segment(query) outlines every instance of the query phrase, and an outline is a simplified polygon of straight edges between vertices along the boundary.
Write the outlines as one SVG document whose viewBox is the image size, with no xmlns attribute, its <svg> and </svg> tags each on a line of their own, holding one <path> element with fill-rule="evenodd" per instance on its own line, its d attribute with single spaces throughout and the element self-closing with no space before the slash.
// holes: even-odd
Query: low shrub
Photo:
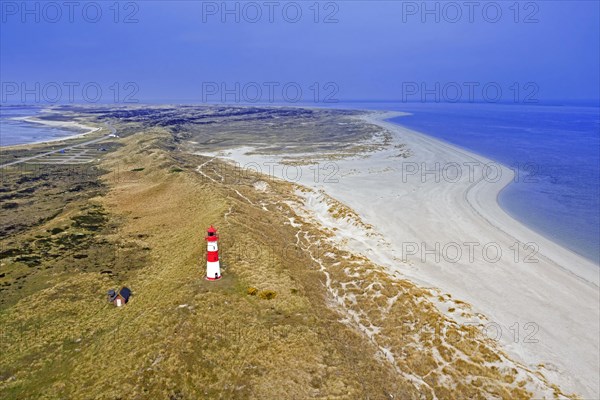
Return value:
<svg viewBox="0 0 600 400">
<path fill-rule="evenodd" d="M 254 296 L 258 293 L 258 289 L 254 287 L 249 287 L 247 290 L 247 294 L 253 296 Z"/>
<path fill-rule="evenodd" d="M 19 207 L 19 204 L 15 202 L 9 202 L 2 205 L 3 210 L 4 209 L 13 209 Z"/>
<path fill-rule="evenodd" d="M 258 294 L 259 298 L 263 299 L 270 300 L 276 297 L 277 293 L 275 291 L 271 290 L 263 290 Z"/>
</svg>

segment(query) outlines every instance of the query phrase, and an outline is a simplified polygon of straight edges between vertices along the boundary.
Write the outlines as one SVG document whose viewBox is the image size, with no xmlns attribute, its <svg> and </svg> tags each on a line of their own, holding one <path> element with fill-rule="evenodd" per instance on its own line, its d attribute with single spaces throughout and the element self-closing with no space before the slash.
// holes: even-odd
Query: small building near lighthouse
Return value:
<svg viewBox="0 0 600 400">
<path fill-rule="evenodd" d="M 218 234 L 216 229 L 211 225 L 208 229 L 205 239 L 207 242 L 207 252 L 206 275 L 206 279 L 212 281 L 217 280 L 221 278 L 220 263 L 218 253 Z"/>
<path fill-rule="evenodd" d="M 120 307 L 128 303 L 129 299 L 131 295 L 131 290 L 126 287 L 122 287 L 118 292 L 112 289 L 108 291 L 108 301 L 118 307 Z"/>
</svg>

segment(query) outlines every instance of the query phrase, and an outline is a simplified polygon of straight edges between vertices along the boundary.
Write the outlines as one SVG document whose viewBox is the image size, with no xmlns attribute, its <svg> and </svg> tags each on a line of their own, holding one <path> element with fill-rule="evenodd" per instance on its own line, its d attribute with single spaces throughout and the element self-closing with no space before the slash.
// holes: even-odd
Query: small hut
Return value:
<svg viewBox="0 0 600 400">
<path fill-rule="evenodd" d="M 128 287 L 123 287 L 117 292 L 112 289 L 108 291 L 108 301 L 113 303 L 115 306 L 120 307 L 128 303 L 128 301 L 131 295 L 131 291 Z"/>
</svg>

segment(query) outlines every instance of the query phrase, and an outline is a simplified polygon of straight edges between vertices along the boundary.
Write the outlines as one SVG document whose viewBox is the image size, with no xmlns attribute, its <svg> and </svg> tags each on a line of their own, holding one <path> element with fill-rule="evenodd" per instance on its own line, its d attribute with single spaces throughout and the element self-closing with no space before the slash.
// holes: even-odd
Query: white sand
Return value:
<svg viewBox="0 0 600 400">
<path fill-rule="evenodd" d="M 539 371 L 552 383 L 557 383 L 565 392 L 578 394 L 586 398 L 600 398 L 599 376 L 600 368 L 600 267 L 531 230 L 504 212 L 497 203 L 497 195 L 513 178 L 512 170 L 467 151 L 384 121 L 392 113 L 378 113 L 364 118 L 387 128 L 393 135 L 392 146 L 366 157 L 335 161 L 333 166 L 324 161 L 320 163 L 321 173 L 316 178 L 314 166 L 302 167 L 302 176 L 298 180 L 295 168 L 273 167 L 270 163 L 281 158 L 246 155 L 247 147 L 232 151 L 226 156 L 244 165 L 253 161 L 276 178 L 281 178 L 319 189 L 355 210 L 366 224 L 370 224 L 383 238 L 352 238 L 357 232 L 349 223 L 347 229 L 338 232 L 353 250 L 364 254 L 390 271 L 426 287 L 435 287 L 471 304 L 474 312 L 482 313 L 491 321 L 502 326 L 500 342 L 511 357 L 534 371 Z M 531 250 L 521 248 L 515 261 L 516 242 L 536 244 L 539 249 L 530 262 L 524 262 Z M 395 144 L 406 144 L 412 154 L 409 158 L 393 157 L 400 152 Z M 438 261 L 433 253 L 422 254 L 420 250 L 434 248 L 439 242 Z M 439 173 L 424 174 L 424 170 L 435 171 L 437 162 Z M 487 174 L 483 172 L 486 164 L 494 165 Z M 498 260 L 494 261 L 498 247 L 502 253 Z M 459 169 L 462 175 L 455 179 Z M 319 197 L 310 200 L 319 203 Z"/>
</svg>

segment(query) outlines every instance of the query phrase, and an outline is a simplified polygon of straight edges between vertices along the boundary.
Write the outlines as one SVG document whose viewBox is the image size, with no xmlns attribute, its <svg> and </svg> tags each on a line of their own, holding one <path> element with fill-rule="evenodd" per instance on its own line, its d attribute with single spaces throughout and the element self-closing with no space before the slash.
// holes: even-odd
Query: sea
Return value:
<svg viewBox="0 0 600 400">
<path fill-rule="evenodd" d="M 358 102 L 329 103 L 321 106 L 335 108 L 385 110 L 406 112 L 410 115 L 394 118 L 391 122 L 458 146 L 503 164 L 516 172 L 516 179 L 499 194 L 499 205 L 515 218 L 547 237 L 600 265 L 600 108 L 599 104 L 579 105 L 551 104 L 547 105 L 468 103 Z M 71 131 L 12 119 L 18 117 L 37 115 L 41 111 L 40 107 L 0 107 L 0 146 L 27 143 L 71 135 Z"/>
<path fill-rule="evenodd" d="M 15 119 L 16 118 L 34 116 L 41 114 L 44 108 L 36 106 L 4 106 L 0 108 L 0 146 L 7 146 L 30 143 L 47 140 L 52 140 L 73 135 L 75 131 L 67 129 L 49 126 Z"/>
<path fill-rule="evenodd" d="M 556 242 L 600 265 L 600 107 L 596 105 L 555 105 L 424 103 L 370 103 L 353 103 L 339 105 L 345 108 L 375 109 L 407 112 L 411 115 L 390 119 L 394 123 L 458 146 L 503 164 L 515 171 L 516 177 L 499 195 L 499 204 L 511 216 Z"/>
</svg>

